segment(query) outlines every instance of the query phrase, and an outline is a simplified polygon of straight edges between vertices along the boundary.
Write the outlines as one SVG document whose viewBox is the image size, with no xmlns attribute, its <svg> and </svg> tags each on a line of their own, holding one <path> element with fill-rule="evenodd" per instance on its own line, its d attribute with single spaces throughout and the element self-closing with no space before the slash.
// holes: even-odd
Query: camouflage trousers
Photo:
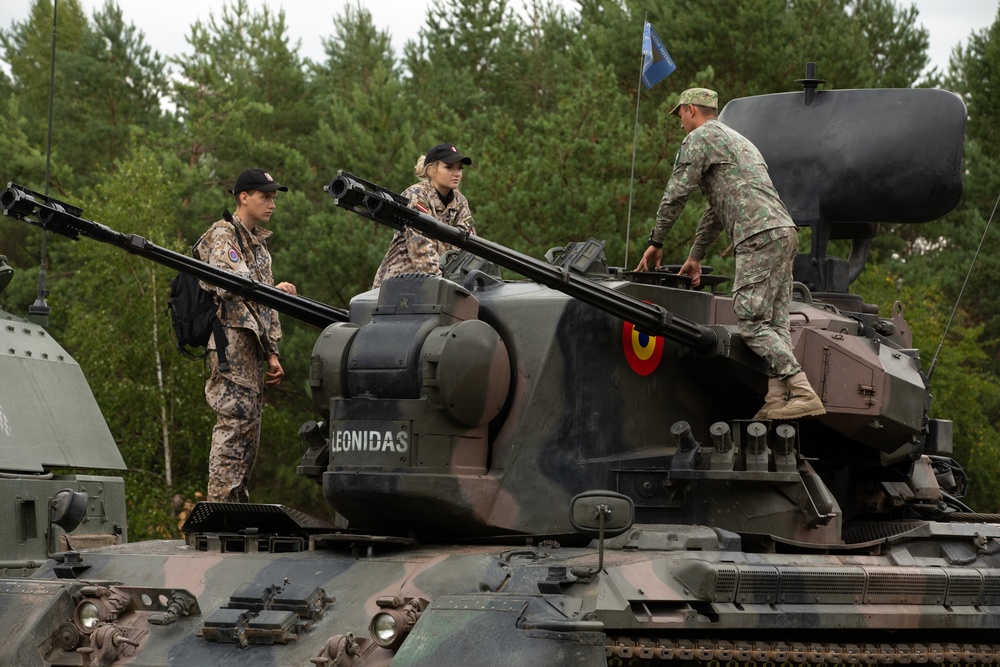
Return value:
<svg viewBox="0 0 1000 667">
<path fill-rule="evenodd" d="M 249 502 L 248 484 L 259 450 L 260 433 L 263 397 L 261 391 L 239 385 L 222 376 L 217 370 L 213 370 L 211 377 L 206 382 L 205 393 L 208 404 L 217 414 L 217 422 L 213 429 L 209 467 L 208 502 Z"/>
<path fill-rule="evenodd" d="M 733 292 L 733 307 L 738 320 L 739 333 L 748 346 L 768 363 L 768 376 L 786 378 L 799 372 L 801 368 L 794 355 L 791 343 L 789 312 L 791 302 L 792 268 L 798 247 L 797 234 L 793 227 L 771 229 L 751 236 L 736 247 L 735 282 Z"/>
</svg>

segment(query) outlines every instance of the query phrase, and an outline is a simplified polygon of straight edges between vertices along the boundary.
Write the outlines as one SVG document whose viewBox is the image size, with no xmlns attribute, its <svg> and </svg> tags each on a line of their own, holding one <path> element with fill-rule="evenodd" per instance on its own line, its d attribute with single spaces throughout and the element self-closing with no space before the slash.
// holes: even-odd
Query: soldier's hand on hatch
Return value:
<svg viewBox="0 0 1000 667">
<path fill-rule="evenodd" d="M 265 384 L 269 386 L 273 386 L 279 384 L 284 375 L 284 372 L 277 355 L 271 354 L 268 359 L 268 363 L 269 369 L 266 373 L 267 378 Z"/>
<path fill-rule="evenodd" d="M 282 282 L 275 285 L 276 288 L 285 292 L 291 295 L 296 295 L 297 291 L 296 287 L 292 284 L 287 282 Z"/>
<path fill-rule="evenodd" d="M 678 273 L 681 275 L 689 275 L 691 279 L 691 287 L 698 287 L 700 283 L 701 269 L 701 264 L 699 260 L 688 257 Z"/>
<path fill-rule="evenodd" d="M 662 249 L 651 246 L 648 246 L 635 270 L 640 272 L 649 271 L 660 267 L 662 258 Z"/>
</svg>

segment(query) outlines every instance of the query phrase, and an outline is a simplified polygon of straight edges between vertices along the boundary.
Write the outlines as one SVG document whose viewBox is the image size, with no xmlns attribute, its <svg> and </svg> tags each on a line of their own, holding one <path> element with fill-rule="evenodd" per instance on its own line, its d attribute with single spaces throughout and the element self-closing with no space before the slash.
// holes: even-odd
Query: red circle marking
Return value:
<svg viewBox="0 0 1000 667">
<path fill-rule="evenodd" d="M 627 361 L 634 372 L 643 376 L 651 374 L 658 366 L 662 357 L 665 345 L 664 338 L 639 332 L 631 322 L 625 322 L 622 331 L 622 337 L 623 347 Z"/>
</svg>

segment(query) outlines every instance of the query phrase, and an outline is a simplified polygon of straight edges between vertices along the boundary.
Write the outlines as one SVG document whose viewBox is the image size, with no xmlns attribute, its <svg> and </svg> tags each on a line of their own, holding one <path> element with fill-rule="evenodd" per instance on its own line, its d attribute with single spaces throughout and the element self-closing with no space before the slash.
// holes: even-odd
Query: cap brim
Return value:
<svg viewBox="0 0 1000 667">
<path fill-rule="evenodd" d="M 679 110 L 680 108 L 683 104 L 678 103 L 670 112 L 671 115 L 679 116 Z"/>
<path fill-rule="evenodd" d="M 453 153 L 440 160 L 448 164 L 453 164 L 459 162 L 461 162 L 466 165 L 472 165 L 472 159 L 459 153 Z"/>
<path fill-rule="evenodd" d="M 269 192 L 278 191 L 287 192 L 288 190 L 287 186 L 280 185 L 276 183 L 271 183 L 259 186 L 252 188 L 252 189 L 263 192 Z"/>
</svg>

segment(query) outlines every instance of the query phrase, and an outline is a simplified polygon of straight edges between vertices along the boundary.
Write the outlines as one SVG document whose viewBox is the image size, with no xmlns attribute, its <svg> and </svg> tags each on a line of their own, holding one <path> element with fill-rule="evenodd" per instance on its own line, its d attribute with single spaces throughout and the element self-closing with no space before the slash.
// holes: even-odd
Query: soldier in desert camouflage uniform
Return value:
<svg viewBox="0 0 1000 667">
<path fill-rule="evenodd" d="M 709 201 L 696 230 L 695 240 L 680 273 L 691 277 L 693 287 L 700 283 L 701 263 L 708 247 L 725 228 L 735 248 L 736 262 L 733 302 L 740 333 L 747 345 L 768 362 L 769 383 L 764 405 L 754 418 L 789 419 L 825 414 L 825 410 L 793 354 L 790 336 L 789 311 L 791 300 L 792 266 L 797 250 L 797 230 L 770 179 L 763 157 L 749 140 L 717 120 L 718 111 L 717 93 L 706 88 L 684 90 L 671 114 L 678 115 L 687 135 L 679 149 L 672 175 L 664 191 L 647 249 L 636 270 L 645 271 L 661 266 L 663 240 L 682 211 L 689 193 L 699 186 Z"/>
<path fill-rule="evenodd" d="M 282 335 L 278 313 L 267 307 L 242 299 L 234 294 L 202 282 L 200 286 L 214 294 L 227 343 L 223 355 L 218 353 L 215 336 L 208 343 L 210 374 L 205 387 L 207 402 L 217 414 L 217 422 L 213 430 L 209 469 L 208 500 L 212 502 L 249 502 L 248 483 L 258 453 L 264 385 L 278 385 L 284 374 L 278 355 L 278 343 Z M 288 191 L 262 169 L 249 169 L 240 174 L 231 193 L 236 197 L 236 213 L 231 215 L 226 211 L 223 219 L 215 222 L 194 246 L 194 256 L 215 267 L 228 270 L 267 285 L 274 285 L 270 255 L 265 242 L 272 233 L 258 225 L 268 221 L 274 209 L 276 191 Z M 283 281 L 274 287 L 296 295 L 295 285 Z"/>
<path fill-rule="evenodd" d="M 462 178 L 464 165 L 471 165 L 472 159 L 459 152 L 453 144 L 438 144 L 418 159 L 415 169 L 419 182 L 405 190 L 402 195 L 410 199 L 410 207 L 432 216 L 440 222 L 476 233 L 468 202 L 462 193 L 457 190 Z M 440 256 L 453 246 L 428 238 L 408 227 L 403 231 L 396 231 L 374 279 L 373 288 L 378 288 L 384 280 L 395 275 L 412 272 L 441 274 Z"/>
</svg>

